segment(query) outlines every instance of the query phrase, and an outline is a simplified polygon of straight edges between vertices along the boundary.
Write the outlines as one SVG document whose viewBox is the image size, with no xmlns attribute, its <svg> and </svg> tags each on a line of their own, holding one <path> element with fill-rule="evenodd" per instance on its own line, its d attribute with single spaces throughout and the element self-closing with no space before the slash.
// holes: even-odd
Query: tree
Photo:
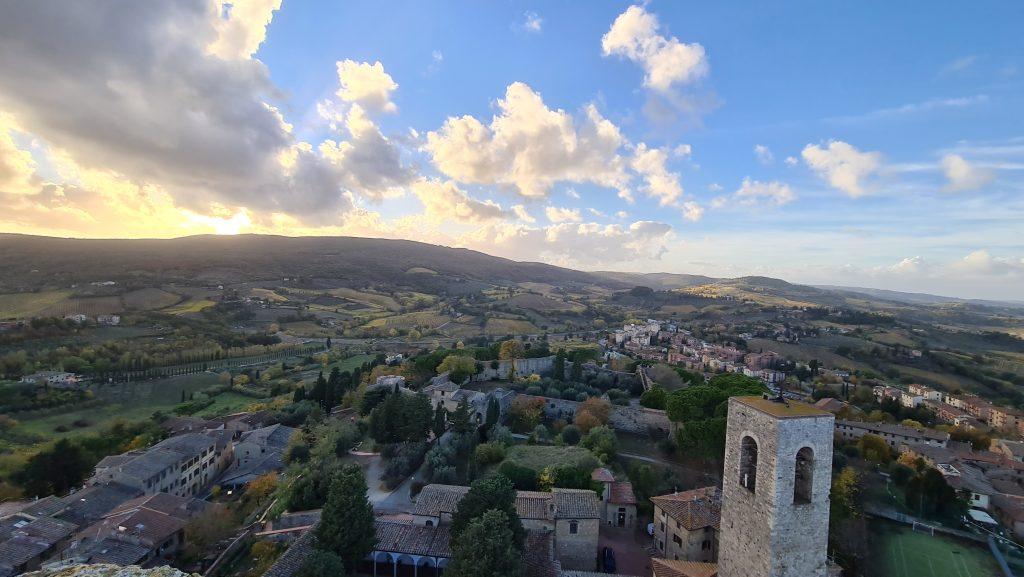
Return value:
<svg viewBox="0 0 1024 577">
<path fill-rule="evenodd" d="M 468 404 L 464 398 L 457 406 L 450 419 L 452 428 L 455 432 L 461 434 L 469 432 L 473 430 L 473 426 L 470 419 Z"/>
<path fill-rule="evenodd" d="M 432 426 L 432 431 L 437 438 L 440 438 L 444 433 L 446 429 L 447 412 L 442 403 L 438 403 L 438 404 L 434 411 Z"/>
<path fill-rule="evenodd" d="M 580 442 L 582 435 L 579 428 L 577 426 L 570 424 L 563 429 L 560 435 L 564 443 L 568 445 L 575 445 Z"/>
<path fill-rule="evenodd" d="M 322 370 L 318 375 L 313 388 L 308 397 L 323 408 L 325 403 L 326 395 L 327 382 L 324 377 Z"/>
<path fill-rule="evenodd" d="M 295 574 L 295 577 L 322 577 L 326 576 L 335 577 L 344 577 L 346 572 L 344 563 L 340 557 L 332 552 L 314 549 L 311 553 L 305 560 L 303 564 Z"/>
<path fill-rule="evenodd" d="M 617 438 L 614 430 L 606 426 L 599 426 L 591 430 L 582 440 L 581 445 L 589 450 L 593 453 L 604 463 L 609 463 L 613 461 L 617 455 Z"/>
<path fill-rule="evenodd" d="M 367 498 L 367 488 L 362 469 L 357 465 L 347 465 L 340 468 L 332 482 L 316 533 L 318 548 L 339 555 L 349 573 L 353 572 L 357 564 L 372 551 L 376 541 L 373 509 Z"/>
<path fill-rule="evenodd" d="M 305 398 L 305 388 L 300 384 L 295 390 L 293 394 L 293 402 L 296 403 L 303 401 Z"/>
<path fill-rule="evenodd" d="M 448 372 L 450 380 L 455 383 L 461 383 L 476 372 L 476 362 L 473 357 L 460 354 L 452 354 L 445 357 L 442 361 L 436 368 L 438 374 Z"/>
<path fill-rule="evenodd" d="M 453 544 L 462 540 L 460 536 L 468 529 L 472 521 L 488 511 L 495 510 L 506 514 L 505 526 L 510 530 L 513 543 L 518 550 L 522 551 L 525 535 L 525 531 L 515 509 L 516 492 L 512 482 L 502 475 L 498 474 L 474 481 L 466 494 L 459 502 L 452 516 L 451 531 Z M 472 542 L 471 538 L 464 540 Z"/>
<path fill-rule="evenodd" d="M 80 485 L 92 468 L 92 461 L 79 443 L 60 438 L 49 450 L 44 450 L 29 458 L 24 469 L 16 474 L 16 480 L 24 487 L 26 496 L 64 495 L 72 488 Z"/>
<path fill-rule="evenodd" d="M 866 434 L 858 439 L 857 446 L 863 458 L 871 462 L 881 464 L 888 464 L 892 458 L 890 447 L 882 437 L 871 434 Z"/>
<path fill-rule="evenodd" d="M 579 359 L 575 359 L 572 363 L 570 373 L 570 380 L 576 382 L 580 382 L 583 380 L 582 365 Z"/>
<path fill-rule="evenodd" d="M 487 510 L 466 525 L 460 539 L 452 539 L 452 560 L 445 574 L 455 577 L 519 577 L 523 570 L 521 547 L 516 547 L 514 531 L 510 529 L 511 520 L 508 513 L 501 510 Z"/>
<path fill-rule="evenodd" d="M 641 405 L 648 408 L 664 410 L 667 399 L 667 392 L 660 386 L 655 384 L 641 396 L 640 401 Z"/>
<path fill-rule="evenodd" d="M 512 339 L 501 342 L 499 349 L 499 359 L 506 360 L 512 360 L 522 358 L 524 354 L 524 350 L 522 345 L 518 340 Z"/>
<path fill-rule="evenodd" d="M 495 425 L 498 424 L 500 417 L 500 406 L 496 397 L 492 396 L 488 399 L 486 412 L 485 425 L 488 431 Z"/>
<path fill-rule="evenodd" d="M 559 381 L 563 381 L 565 378 L 565 365 L 566 357 L 564 349 L 559 348 L 556 353 L 552 367 L 552 379 Z"/>
<path fill-rule="evenodd" d="M 532 397 L 516 396 L 511 403 L 509 410 L 509 415 L 513 429 L 522 433 L 527 433 L 533 430 L 540 421 L 543 412 L 545 401 L 540 398 Z"/>
</svg>

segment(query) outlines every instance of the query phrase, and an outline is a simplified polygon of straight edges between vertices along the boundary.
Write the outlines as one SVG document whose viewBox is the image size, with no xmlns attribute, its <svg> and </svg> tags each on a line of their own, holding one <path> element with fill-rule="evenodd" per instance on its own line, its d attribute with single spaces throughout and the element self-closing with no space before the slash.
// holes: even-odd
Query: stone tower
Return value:
<svg viewBox="0 0 1024 577">
<path fill-rule="evenodd" d="M 790 401 L 784 403 L 760 397 L 734 397 L 729 400 L 728 410 L 718 573 L 719 577 L 825 577 L 826 569 L 834 416 L 811 405 Z"/>
</svg>

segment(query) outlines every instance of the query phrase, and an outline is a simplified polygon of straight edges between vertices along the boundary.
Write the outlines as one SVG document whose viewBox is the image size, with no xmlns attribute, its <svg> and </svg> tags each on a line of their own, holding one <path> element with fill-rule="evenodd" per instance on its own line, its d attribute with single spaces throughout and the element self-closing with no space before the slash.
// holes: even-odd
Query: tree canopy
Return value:
<svg viewBox="0 0 1024 577">
<path fill-rule="evenodd" d="M 347 465 L 340 468 L 331 482 L 330 490 L 323 508 L 320 522 L 316 529 L 317 547 L 335 554 L 342 559 L 349 573 L 354 570 L 358 562 L 372 551 L 376 541 L 373 509 L 367 498 L 367 488 L 362 469 L 357 465 Z"/>
<path fill-rule="evenodd" d="M 460 501 L 452 517 L 451 529 L 452 543 L 473 540 L 462 537 L 463 532 L 467 531 L 473 521 L 491 510 L 502 512 L 507 516 L 505 524 L 509 531 L 516 549 L 522 550 L 525 532 L 515 508 L 516 492 L 512 482 L 500 473 L 473 482 L 468 492 Z"/>
<path fill-rule="evenodd" d="M 523 570 L 521 547 L 515 545 L 516 538 L 511 526 L 519 523 L 518 518 L 513 519 L 503 510 L 491 509 L 468 521 L 462 530 L 459 539 L 452 538 L 452 560 L 445 573 L 454 577 L 519 577 Z"/>
</svg>

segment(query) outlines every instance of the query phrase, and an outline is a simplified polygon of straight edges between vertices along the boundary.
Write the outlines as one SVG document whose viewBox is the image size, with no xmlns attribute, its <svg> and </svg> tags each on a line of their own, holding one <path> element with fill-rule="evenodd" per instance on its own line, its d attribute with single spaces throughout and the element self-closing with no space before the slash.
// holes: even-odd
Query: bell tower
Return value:
<svg viewBox="0 0 1024 577">
<path fill-rule="evenodd" d="M 718 577 L 824 577 L 826 573 L 834 415 L 805 403 L 760 397 L 734 397 L 729 400 L 723 480 L 723 499 L 718 569 Z"/>
</svg>

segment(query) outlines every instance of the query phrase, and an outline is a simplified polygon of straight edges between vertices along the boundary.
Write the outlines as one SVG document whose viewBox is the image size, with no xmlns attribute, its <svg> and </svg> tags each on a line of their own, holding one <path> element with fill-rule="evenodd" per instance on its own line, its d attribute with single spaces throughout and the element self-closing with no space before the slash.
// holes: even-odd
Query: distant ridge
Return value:
<svg viewBox="0 0 1024 577">
<path fill-rule="evenodd" d="M 899 302 L 915 304 L 934 305 L 946 303 L 966 303 L 987 306 L 1008 307 L 1017 307 L 1024 308 L 1024 301 L 1006 300 L 971 299 L 937 295 L 926 293 L 918 293 L 861 287 L 853 287 L 837 285 L 813 285 L 821 289 L 846 293 L 855 293 L 877 298 Z"/>
</svg>

